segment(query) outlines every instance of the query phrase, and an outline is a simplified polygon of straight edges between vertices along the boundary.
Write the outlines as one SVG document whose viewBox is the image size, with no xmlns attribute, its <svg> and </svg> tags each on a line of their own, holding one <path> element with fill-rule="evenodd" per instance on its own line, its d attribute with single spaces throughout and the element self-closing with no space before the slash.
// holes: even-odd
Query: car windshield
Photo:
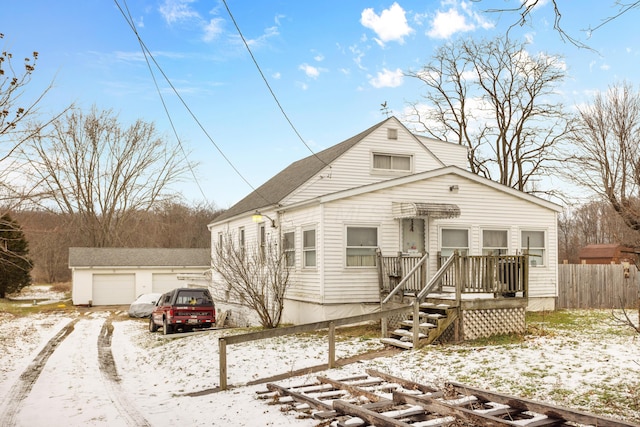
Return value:
<svg viewBox="0 0 640 427">
<path fill-rule="evenodd" d="M 176 300 L 176 304 L 193 305 L 211 305 L 212 302 L 210 297 L 206 291 L 200 290 L 183 290 L 178 293 Z"/>
</svg>

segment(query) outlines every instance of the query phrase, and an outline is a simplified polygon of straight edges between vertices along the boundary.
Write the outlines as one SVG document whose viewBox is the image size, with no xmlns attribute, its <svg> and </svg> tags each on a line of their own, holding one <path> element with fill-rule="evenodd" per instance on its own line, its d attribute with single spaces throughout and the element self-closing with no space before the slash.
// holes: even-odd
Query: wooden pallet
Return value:
<svg viewBox="0 0 640 427">
<path fill-rule="evenodd" d="M 370 369 L 365 374 L 337 380 L 317 376 L 317 381 L 288 388 L 273 383 L 267 384 L 267 390 L 258 393 L 258 397 L 274 404 L 288 405 L 288 409 L 297 411 L 299 416 L 305 416 L 320 420 L 325 424 L 340 427 L 350 427 L 374 425 L 380 427 L 493 426 L 512 426 L 527 427 L 576 425 L 604 427 L 640 427 L 640 425 L 565 408 L 470 387 L 453 382 L 447 383 L 442 391 L 431 386 L 417 383 Z"/>
</svg>

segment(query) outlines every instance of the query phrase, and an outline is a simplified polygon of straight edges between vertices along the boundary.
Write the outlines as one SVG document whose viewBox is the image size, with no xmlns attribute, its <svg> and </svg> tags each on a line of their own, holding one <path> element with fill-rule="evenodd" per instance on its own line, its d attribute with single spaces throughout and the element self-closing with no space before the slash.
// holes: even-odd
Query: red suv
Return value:
<svg viewBox="0 0 640 427">
<path fill-rule="evenodd" d="M 150 332 L 156 332 L 162 325 L 164 334 L 170 334 L 176 331 L 181 330 L 187 332 L 197 328 L 203 329 L 211 327 L 215 322 L 215 305 L 208 289 L 200 288 L 178 288 L 164 294 L 159 299 L 150 317 L 149 328 Z"/>
</svg>

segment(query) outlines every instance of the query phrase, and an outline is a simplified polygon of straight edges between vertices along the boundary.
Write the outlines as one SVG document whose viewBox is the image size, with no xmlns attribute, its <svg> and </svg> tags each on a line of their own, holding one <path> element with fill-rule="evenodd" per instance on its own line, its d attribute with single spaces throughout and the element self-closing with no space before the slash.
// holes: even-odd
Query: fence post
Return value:
<svg viewBox="0 0 640 427">
<path fill-rule="evenodd" d="M 329 339 L 328 362 L 328 369 L 332 369 L 335 364 L 335 323 L 330 321 L 329 326 L 329 335 L 328 339 Z"/>
<path fill-rule="evenodd" d="M 420 312 L 419 308 L 420 302 L 417 297 L 414 302 L 413 323 L 413 348 L 415 351 L 418 347 L 419 337 L 420 327 L 419 329 L 420 321 L 419 316 Z"/>
<path fill-rule="evenodd" d="M 388 317 L 386 316 L 381 318 L 381 336 L 382 338 L 386 338 L 387 337 L 388 327 Z"/>
<path fill-rule="evenodd" d="M 227 390 L 227 374 L 226 351 L 226 342 L 224 338 L 219 338 L 219 366 L 220 388 L 222 390 Z"/>
</svg>

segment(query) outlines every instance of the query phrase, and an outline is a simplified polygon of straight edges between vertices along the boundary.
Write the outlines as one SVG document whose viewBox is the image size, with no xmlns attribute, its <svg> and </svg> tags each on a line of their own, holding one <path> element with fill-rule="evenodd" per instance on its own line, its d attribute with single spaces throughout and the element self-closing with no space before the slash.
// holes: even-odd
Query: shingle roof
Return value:
<svg viewBox="0 0 640 427">
<path fill-rule="evenodd" d="M 181 267 L 209 267 L 211 263 L 211 250 L 207 248 L 104 248 L 82 247 L 70 247 L 69 252 L 69 267 L 89 267 L 93 266 L 100 267 L 166 267 L 170 266 Z"/>
<path fill-rule="evenodd" d="M 621 255 L 621 251 L 631 251 L 631 248 L 615 243 L 617 244 L 594 244 L 588 245 L 582 248 L 579 253 L 579 258 L 591 259 L 594 258 L 612 258 Z"/>
<path fill-rule="evenodd" d="M 387 121 L 395 118 L 389 118 L 350 138 L 338 144 L 293 163 L 259 187 L 254 191 L 217 217 L 214 222 L 219 222 L 239 214 L 250 212 L 266 207 L 279 204 L 284 198 L 319 172 Z"/>
</svg>

